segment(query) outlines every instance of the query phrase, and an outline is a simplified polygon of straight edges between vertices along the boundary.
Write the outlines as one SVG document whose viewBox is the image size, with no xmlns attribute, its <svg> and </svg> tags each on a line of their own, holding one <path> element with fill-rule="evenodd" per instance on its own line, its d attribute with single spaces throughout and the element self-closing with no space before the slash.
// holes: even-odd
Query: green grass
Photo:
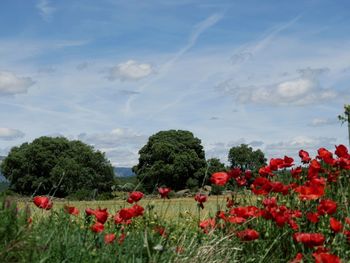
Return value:
<svg viewBox="0 0 350 263">
<path fill-rule="evenodd" d="M 151 197 L 145 197 L 138 203 L 145 208 L 151 208 L 156 215 L 171 221 L 176 220 L 179 216 L 186 217 L 198 217 L 198 208 L 197 204 L 194 200 L 194 197 L 175 198 L 167 199 L 161 199 L 157 197 L 149 198 Z M 86 208 L 107 208 L 110 214 L 114 214 L 120 209 L 131 205 L 121 199 L 97 201 L 71 201 L 58 199 L 54 201 L 53 211 L 61 210 L 65 205 L 76 206 L 82 214 Z M 210 216 L 215 216 L 216 210 L 225 209 L 226 202 L 226 198 L 231 198 L 231 196 L 222 196 L 209 196 L 207 202 L 204 203 L 205 208 L 200 212 L 201 220 Z M 252 205 L 256 203 L 256 197 L 248 193 L 246 194 L 242 193 L 234 196 L 234 199 L 241 204 Z M 43 215 L 42 211 L 36 208 L 35 206 L 29 198 L 18 199 L 19 208 L 22 208 L 28 205 L 34 215 Z"/>
</svg>

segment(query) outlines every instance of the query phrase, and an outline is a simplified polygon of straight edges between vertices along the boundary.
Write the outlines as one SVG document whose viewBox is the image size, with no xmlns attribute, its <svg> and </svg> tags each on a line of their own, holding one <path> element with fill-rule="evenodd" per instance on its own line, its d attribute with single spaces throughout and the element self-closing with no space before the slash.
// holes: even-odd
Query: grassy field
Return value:
<svg viewBox="0 0 350 263">
<path fill-rule="evenodd" d="M 165 199 L 161 199 L 158 197 L 144 197 L 138 204 L 146 208 L 151 208 L 154 214 L 159 217 L 171 221 L 178 220 L 179 217 L 188 218 L 198 217 L 198 208 L 197 204 L 194 200 L 194 197 L 189 197 Z M 119 210 L 129 205 L 126 201 L 121 199 L 98 201 L 71 201 L 58 199 L 54 201 L 53 210 L 62 210 L 65 205 L 73 206 L 79 209 L 79 211 L 83 214 L 86 208 L 107 208 L 110 214 L 114 214 Z M 207 201 L 204 204 L 205 208 L 200 213 L 201 220 L 202 219 L 215 216 L 216 211 L 225 209 L 227 199 L 232 197 L 229 195 L 221 195 L 219 196 L 209 196 Z M 256 196 L 252 195 L 248 191 L 245 193 L 241 193 L 234 196 L 235 201 L 245 205 L 253 205 L 256 201 Z M 36 208 L 31 199 L 19 199 L 18 202 L 20 209 L 27 205 L 29 206 L 34 217 L 43 215 L 44 213 Z"/>
</svg>

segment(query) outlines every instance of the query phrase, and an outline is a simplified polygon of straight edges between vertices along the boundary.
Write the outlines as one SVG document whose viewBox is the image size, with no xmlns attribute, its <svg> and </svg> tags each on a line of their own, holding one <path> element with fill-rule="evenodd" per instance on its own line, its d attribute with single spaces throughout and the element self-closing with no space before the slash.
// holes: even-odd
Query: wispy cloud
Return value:
<svg viewBox="0 0 350 263">
<path fill-rule="evenodd" d="M 44 20 L 48 22 L 51 21 L 51 20 L 56 9 L 54 8 L 49 0 L 39 0 L 37 4 L 37 8 L 38 8 L 40 14 Z"/>
<path fill-rule="evenodd" d="M 9 141 L 14 140 L 20 138 L 22 138 L 26 135 L 21 131 L 16 129 L 10 128 L 1 128 L 0 126 L 0 140 L 4 140 Z"/>
<path fill-rule="evenodd" d="M 137 92 L 142 92 L 146 88 L 150 86 L 157 81 L 164 77 L 166 74 L 177 61 L 196 44 L 197 41 L 201 34 L 202 34 L 211 27 L 217 23 L 223 18 L 223 14 L 215 13 L 205 19 L 198 24 L 194 26 L 194 28 L 187 41 L 187 44 L 183 47 L 170 59 L 164 63 L 160 66 L 156 77 L 152 80 L 139 88 Z M 131 109 L 131 104 L 135 97 L 134 95 L 127 100 L 125 108 L 125 113 L 129 113 Z"/>
<path fill-rule="evenodd" d="M 28 89 L 35 83 L 30 77 L 18 77 L 18 76 L 11 72 L 4 71 L 0 71 L 0 96 L 3 95 L 12 95 L 24 93 L 27 93 Z"/>
<path fill-rule="evenodd" d="M 301 15 L 298 15 L 289 21 L 283 24 L 279 25 L 277 25 L 269 30 L 267 31 L 270 31 L 266 34 L 260 39 L 253 43 L 247 43 L 238 47 L 234 53 L 231 57 L 231 61 L 233 65 L 238 66 L 252 58 L 255 54 L 264 49 L 278 34 L 287 29 L 296 23 L 301 17 Z"/>
<path fill-rule="evenodd" d="M 128 61 L 121 63 L 116 66 L 111 68 L 108 77 L 108 79 L 112 81 L 116 79 L 118 79 L 122 81 L 137 81 L 141 79 L 145 78 L 152 74 L 154 72 L 154 68 L 150 64 L 144 63 L 139 63 L 133 60 L 128 60 Z"/>
<path fill-rule="evenodd" d="M 338 118 L 315 118 L 313 119 L 312 120 L 309 125 L 313 127 L 318 127 L 325 126 L 334 125 L 340 122 L 336 119 Z"/>
</svg>

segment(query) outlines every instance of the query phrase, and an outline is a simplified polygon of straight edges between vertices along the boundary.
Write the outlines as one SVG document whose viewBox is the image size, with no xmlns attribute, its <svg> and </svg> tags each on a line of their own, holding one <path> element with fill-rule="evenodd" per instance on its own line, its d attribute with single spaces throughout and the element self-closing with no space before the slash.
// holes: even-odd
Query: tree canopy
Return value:
<svg viewBox="0 0 350 263">
<path fill-rule="evenodd" d="M 192 132 L 181 130 L 170 130 L 166 131 L 161 131 L 151 136 L 146 144 L 139 152 L 139 163 L 132 168 L 146 191 L 151 192 L 158 186 L 165 185 L 175 190 L 182 189 L 186 187 L 192 188 L 201 184 L 205 174 L 203 169 L 206 165 L 205 154 L 200 140 L 193 136 Z"/>
<path fill-rule="evenodd" d="M 1 170 L 3 174 L 10 182 L 10 189 L 22 194 L 31 194 L 35 192 L 38 194 L 52 194 L 55 192 L 56 196 L 64 197 L 79 190 L 104 192 L 110 191 L 114 178 L 114 173 L 110 162 L 105 158 L 104 154 L 98 151 L 94 151 L 93 147 L 85 144 L 80 141 L 70 141 L 62 137 L 41 137 L 30 143 L 23 143 L 21 146 L 12 148 L 10 152 L 1 165 Z"/>
<path fill-rule="evenodd" d="M 243 170 L 254 170 L 259 168 L 265 165 L 266 163 L 266 159 L 263 152 L 259 149 L 254 151 L 252 148 L 245 144 L 241 144 L 240 146 L 232 147 L 229 152 L 228 159 L 230 163 L 232 168 L 237 167 L 235 168 L 240 168 Z"/>
</svg>

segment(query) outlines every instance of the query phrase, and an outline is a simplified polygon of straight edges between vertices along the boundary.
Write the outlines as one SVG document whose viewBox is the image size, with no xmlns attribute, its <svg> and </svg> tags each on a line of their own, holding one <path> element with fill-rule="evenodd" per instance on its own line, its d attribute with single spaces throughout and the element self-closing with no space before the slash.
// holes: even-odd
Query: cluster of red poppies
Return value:
<svg viewBox="0 0 350 263">
<path fill-rule="evenodd" d="M 337 202 L 332 199 L 342 195 L 337 187 L 337 184 L 349 186 L 350 155 L 344 145 L 336 146 L 335 157 L 333 153 L 324 148 L 319 148 L 317 157 L 312 159 L 306 151 L 300 149 L 299 154 L 303 166 L 292 168 L 294 161 L 292 157 L 277 158 L 271 159 L 268 165 L 259 169 L 258 174 L 254 179 L 250 186 L 251 191 L 256 195 L 265 196 L 260 206 L 241 206 L 232 208 L 234 202 L 230 199 L 227 204 L 228 209 L 224 211 L 218 211 L 215 218 L 203 220 L 200 225 L 206 234 L 210 230 L 224 227 L 219 220 L 225 224 L 242 224 L 249 219 L 261 217 L 266 220 L 272 220 L 277 227 L 289 227 L 294 233 L 291 238 L 296 242 L 310 248 L 314 248 L 312 255 L 316 262 L 340 262 L 339 258 L 331 252 L 331 242 L 336 234 L 344 235 L 350 244 L 350 218 L 343 215 L 347 207 L 344 207 L 339 211 Z M 248 180 L 253 179 L 250 171 L 243 172 L 238 169 L 234 169 L 229 172 L 220 172 L 212 174 L 211 179 L 212 184 L 224 186 L 232 179 L 240 186 L 248 186 Z M 251 241 L 259 238 L 259 234 L 256 230 L 248 228 L 235 232 L 236 236 L 243 241 Z M 327 221 L 333 237 L 326 239 L 327 230 L 319 228 L 319 232 L 308 232 L 310 223 L 315 227 L 322 217 Z M 285 174 L 290 173 L 287 183 L 277 180 L 279 174 Z M 291 262 L 301 262 L 303 255 L 299 253 Z M 286 206 L 285 203 L 292 203 L 296 206 L 295 210 Z M 278 205 L 278 199 L 284 200 L 284 204 Z M 342 204 L 342 206 L 348 206 L 348 204 Z M 297 196 L 298 200 L 293 197 Z"/>
<path fill-rule="evenodd" d="M 144 215 L 144 208 L 137 203 L 143 198 L 144 194 L 138 191 L 134 191 L 128 194 L 127 202 L 134 205 L 132 207 L 120 209 L 113 217 L 114 223 L 117 225 L 121 225 L 121 234 L 118 240 L 118 243 L 122 243 L 127 235 L 124 232 L 124 226 L 132 223 L 132 219 Z M 85 208 L 85 214 L 87 218 L 94 218 L 93 223 L 90 227 L 91 231 L 95 233 L 99 233 L 103 232 L 105 228 L 104 225 L 110 217 L 110 215 L 107 210 L 107 208 L 103 209 L 99 208 L 97 209 Z M 41 209 L 50 210 L 53 204 L 50 198 L 46 196 L 37 196 L 33 198 L 34 204 Z M 76 207 L 67 205 L 63 208 L 67 213 L 75 216 L 79 215 L 80 211 Z M 106 233 L 104 236 L 104 240 L 106 244 L 115 242 L 116 237 L 116 233 Z M 158 189 L 161 198 L 169 198 L 168 196 L 171 190 L 172 189 L 164 187 Z M 165 230 L 159 227 L 154 230 L 162 235 L 165 235 Z"/>
</svg>

